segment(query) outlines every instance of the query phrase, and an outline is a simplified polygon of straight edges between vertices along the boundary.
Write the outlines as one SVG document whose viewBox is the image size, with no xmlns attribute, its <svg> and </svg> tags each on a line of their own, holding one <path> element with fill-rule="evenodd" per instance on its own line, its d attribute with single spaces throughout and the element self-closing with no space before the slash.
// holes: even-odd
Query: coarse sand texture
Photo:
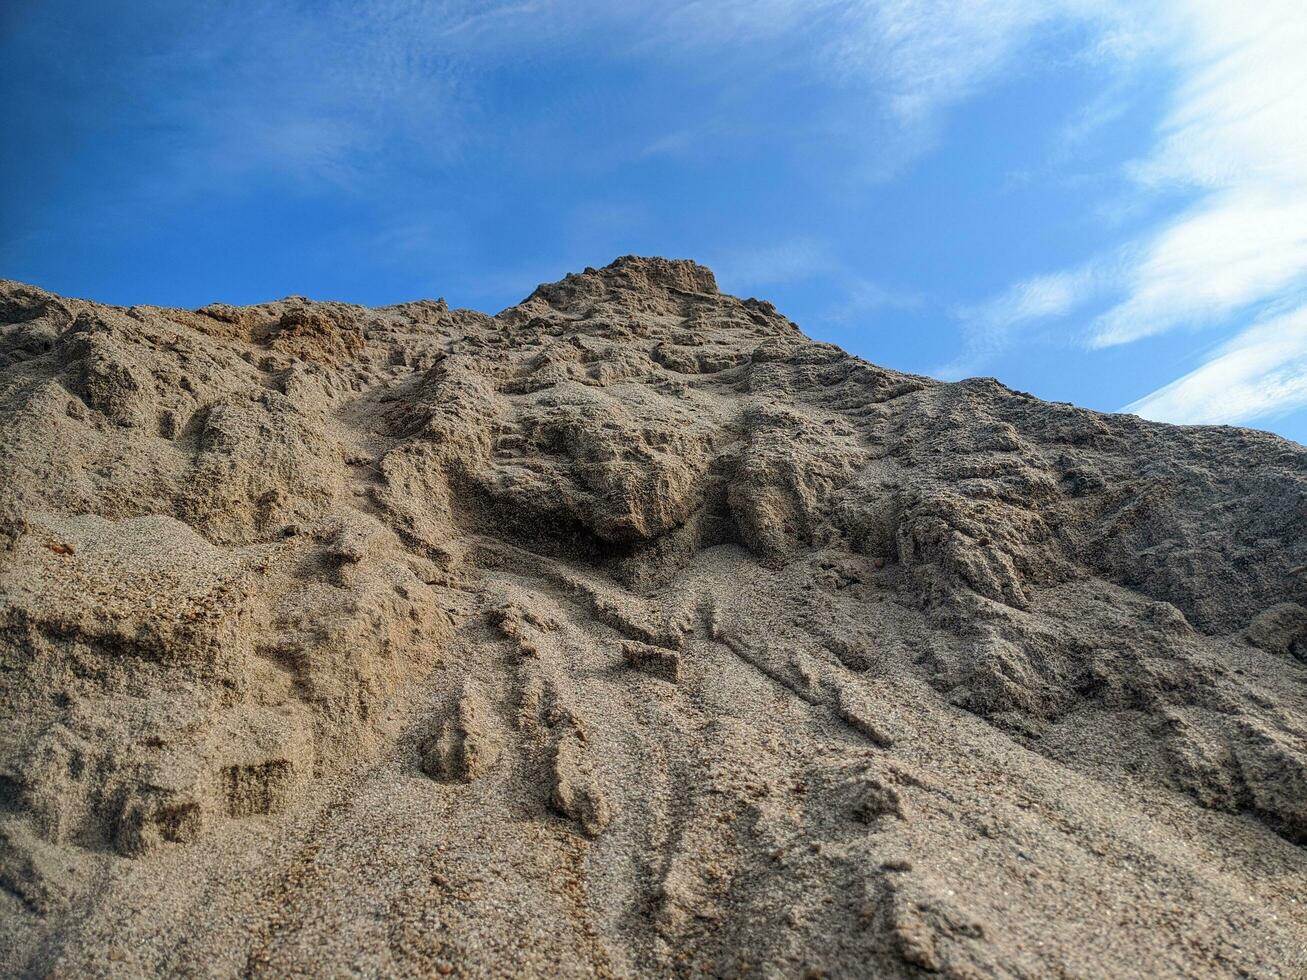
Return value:
<svg viewBox="0 0 1307 980">
<path fill-rule="evenodd" d="M 252 307 L 116 308 L 0 281 L 0 974 L 18 977 L 1150 977 L 1307 977 L 1307 449 L 1269 434 L 1230 427 L 1174 427 L 1042 401 L 985 378 L 947 384 L 878 367 L 806 337 L 767 302 L 721 295 L 709 270 L 692 262 L 629 257 L 546 286 L 494 317 L 427 301 L 375 309 L 295 298 Z"/>
</svg>

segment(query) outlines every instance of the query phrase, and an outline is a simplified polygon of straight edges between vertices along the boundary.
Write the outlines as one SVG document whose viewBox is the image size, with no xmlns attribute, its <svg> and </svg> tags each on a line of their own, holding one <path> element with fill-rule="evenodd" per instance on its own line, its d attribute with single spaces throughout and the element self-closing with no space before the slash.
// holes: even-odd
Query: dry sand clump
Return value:
<svg viewBox="0 0 1307 980">
<path fill-rule="evenodd" d="M 709 270 L 689 262 L 628 257 L 545 286 L 495 318 L 430 301 L 373 309 L 293 298 L 252 308 L 114 308 L 0 282 L 0 972 L 13 976 L 638 975 L 969 977 L 1305 976 L 1307 956 L 1307 449 L 1259 431 L 1165 426 L 1041 401 L 985 378 L 949 385 L 880 368 L 805 337 L 768 303 L 720 295 Z"/>
</svg>

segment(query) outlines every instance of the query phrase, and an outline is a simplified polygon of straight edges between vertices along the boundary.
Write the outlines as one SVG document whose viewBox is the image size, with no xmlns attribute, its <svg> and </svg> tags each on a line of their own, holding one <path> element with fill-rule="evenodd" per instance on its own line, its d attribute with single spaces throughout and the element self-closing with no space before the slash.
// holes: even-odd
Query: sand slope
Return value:
<svg viewBox="0 0 1307 980">
<path fill-rule="evenodd" d="M 880 368 L 806 338 L 768 303 L 719 295 L 710 271 L 693 263 L 628 257 L 548 286 L 494 318 L 431 301 L 374 309 L 293 298 L 252 308 L 120 309 L 0 283 L 0 970 L 10 976 L 594 975 L 1104 977 L 1307 976 L 1307 449 L 1254 430 L 1169 427 L 1040 401 L 985 378 L 949 385 Z"/>
</svg>

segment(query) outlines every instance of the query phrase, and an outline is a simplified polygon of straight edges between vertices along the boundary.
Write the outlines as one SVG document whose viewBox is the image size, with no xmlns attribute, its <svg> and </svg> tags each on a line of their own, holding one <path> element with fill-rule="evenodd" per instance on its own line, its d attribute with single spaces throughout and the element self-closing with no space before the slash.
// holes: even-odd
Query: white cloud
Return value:
<svg viewBox="0 0 1307 980">
<path fill-rule="evenodd" d="M 1202 325 L 1274 296 L 1307 278 L 1307 188 L 1280 188 L 1250 186 L 1212 194 L 1148 242 L 1127 281 L 1128 297 L 1096 320 L 1090 344 L 1101 347 L 1126 343 L 1183 325 Z"/>
<path fill-rule="evenodd" d="M 867 168 L 887 176 L 927 146 L 938 113 L 971 93 L 1001 68 L 1037 25 L 1069 10 L 1093 8 L 1089 0 L 693 0 L 612 4 L 598 0 L 323 0 L 309 16 L 260 0 L 175 6 L 144 3 L 132 18 L 108 21 L 107 34 L 81 37 L 86 50 L 63 53 L 66 61 L 96 63 L 98 72 L 85 83 L 109 100 L 125 95 L 140 110 L 136 121 L 142 133 L 161 134 L 148 157 L 152 193 L 163 193 L 164 177 L 183 194 L 210 191 L 213 183 L 272 174 L 304 186 L 357 184 L 406 166 L 453 159 L 469 138 L 493 139 L 494 127 L 473 127 L 481 80 L 502 66 L 536 58 L 644 60 L 704 79 L 704 93 L 759 91 L 769 79 L 792 76 L 840 89 L 830 118 L 812 118 L 810 137 L 824 145 L 844 138 L 864 156 L 884 157 Z M 641 131 L 651 124 L 636 118 L 611 135 L 614 146 L 630 137 L 635 147 L 608 151 L 616 158 L 681 152 L 711 138 L 736 147 L 743 141 L 738 125 L 760 127 L 779 140 L 764 120 L 736 121 L 728 97 L 723 106 L 695 106 L 700 124 L 661 134 Z M 38 36 L 57 36 L 61 12 L 32 13 Z M 787 121 L 785 137 L 803 139 Z M 106 90 L 100 75 L 115 79 Z"/>
<path fill-rule="evenodd" d="M 455 6 L 385 0 L 356 5 L 334 0 L 317 4 L 311 16 L 259 0 L 231 0 L 225 3 L 165 4 L 140 2 L 128 16 L 106 16 L 103 23 L 71 32 L 61 62 L 93 65 L 90 71 L 70 69 L 66 76 L 82 89 L 68 110 L 88 114 L 81 124 L 93 128 L 108 119 L 116 124 L 115 140 L 139 157 L 137 193 L 150 200 L 184 199 L 271 175 L 298 189 L 322 187 L 332 191 L 359 184 L 390 161 L 418 156 L 438 160 L 456 145 L 459 73 L 431 33 L 456 15 Z M 44 36 L 72 17 L 58 5 L 32 13 L 31 31 Z"/>
<path fill-rule="evenodd" d="M 931 372 L 939 377 L 952 380 L 972 375 L 994 354 L 1006 346 L 1017 329 L 1036 322 L 1064 316 L 1084 303 L 1101 289 L 1103 276 L 1101 269 L 1092 264 L 1079 269 L 1032 277 L 1014 284 L 997 297 L 977 306 L 959 308 L 953 312 L 964 328 L 965 350 L 955 359 Z"/>
<path fill-rule="evenodd" d="M 1307 61 L 1302 54 L 1307 41 L 1307 10 L 1299 0 L 1260 0 L 1255 4 L 1238 4 L 1223 0 L 1171 0 L 1166 29 L 1179 39 L 1174 54 L 1181 77 L 1172 106 L 1160 129 L 1161 141 L 1152 155 L 1138 167 L 1139 178 L 1156 183 L 1169 182 L 1218 188 L 1258 183 L 1284 183 L 1299 187 L 1307 177 L 1307 132 L 1302 125 L 1303 95 L 1307 82 Z"/>
<path fill-rule="evenodd" d="M 1064 272 L 1030 278 L 1015 285 L 1007 296 L 1000 301 L 997 308 L 992 308 L 986 312 L 986 319 L 1005 325 L 1031 320 L 1063 315 L 1081 302 L 1086 295 L 1092 292 L 1094 277 L 1091 270 Z"/>
<path fill-rule="evenodd" d="M 1128 97 L 1123 85 L 1118 83 L 1105 89 L 1064 124 L 1054 141 L 1054 156 L 1060 161 L 1067 161 L 1105 127 L 1120 118 L 1128 108 Z"/>
<path fill-rule="evenodd" d="M 1180 39 L 1174 56 L 1182 76 L 1153 153 L 1132 169 L 1144 187 L 1188 187 L 1204 192 L 1197 203 L 1138 246 L 1139 262 L 1123 284 L 1127 296 L 1095 321 L 1091 342 L 1095 347 L 1121 344 L 1181 326 L 1201 326 L 1273 298 L 1307 281 L 1307 69 L 1307 9 L 1297 0 L 1238 5 L 1219 0 L 1173 4 L 1166 24 Z"/>
<path fill-rule="evenodd" d="M 130 103 L 142 145 L 141 182 L 152 196 L 196 194 L 269 175 L 307 189 L 384 184 L 388 175 L 456 161 L 471 142 L 494 143 L 500 132 L 483 117 L 486 79 L 502 68 L 551 58 L 652 64 L 698 81 L 704 98 L 677 120 L 634 112 L 601 143 L 572 158 L 604 157 L 612 167 L 645 155 L 681 156 L 713 142 L 736 151 L 753 139 L 809 148 L 828 158 L 833 147 L 849 150 L 840 172 L 890 177 L 931 145 L 941 112 L 971 94 L 1003 68 L 1039 25 L 1066 15 L 1101 20 L 1101 2 L 1070 0 L 636 0 L 618 4 L 591 0 L 322 0 L 310 16 L 266 0 L 180 5 L 143 2 L 130 18 L 106 18 L 103 30 L 72 34 L 81 49 L 58 50 L 62 62 L 97 66 L 81 82 L 95 94 L 82 102 L 113 110 Z M 773 122 L 748 99 L 790 79 L 828 94 L 806 119 Z M 556 119 L 542 120 L 533 137 L 567 139 L 576 107 L 561 104 Z M 27 13 L 33 36 L 60 37 L 66 10 Z"/>
<path fill-rule="evenodd" d="M 1004 346 L 1015 328 L 1045 316 L 1070 314 L 1098 296 L 1117 294 L 1114 303 L 1091 321 L 1087 341 L 1092 348 L 1121 345 L 1176 329 L 1221 326 L 1237 315 L 1265 321 L 1237 336 L 1203 367 L 1135 404 L 1176 419 L 1215 421 L 1247 420 L 1296 399 L 1299 348 L 1273 340 L 1274 330 L 1289 330 L 1292 318 L 1268 319 L 1271 309 L 1307 288 L 1307 63 L 1307 7 L 1299 0 L 1266 0 L 1252 5 L 1219 0 L 1161 0 L 1136 8 L 1134 21 L 1121 17 L 1108 21 L 1102 49 L 1131 62 L 1143 55 L 1172 72 L 1177 80 L 1151 152 L 1126 168 L 1144 199 L 1159 193 L 1190 193 L 1193 202 L 1158 226 L 1092 261 L 1095 288 L 1067 289 L 1066 283 L 1081 282 L 1084 268 L 1024 282 L 968 313 L 969 345 L 957 364 L 969 367 Z M 1219 398 L 1205 387 L 1236 376 L 1242 380 Z M 1113 109 L 1110 99 L 1086 110 L 1091 124 L 1101 109 Z M 1066 134 L 1079 138 L 1083 120 L 1074 120 Z"/>
<path fill-rule="evenodd" d="M 1111 0 L 895 0 L 856 0 L 833 4 L 827 20 L 833 25 L 833 35 L 815 59 L 850 85 L 863 87 L 874 96 L 873 112 L 885 115 L 891 141 L 866 165 L 868 177 L 883 179 L 893 176 L 937 143 L 943 113 L 970 97 L 1019 60 L 1019 55 L 1042 28 L 1091 23 L 1101 43 L 1087 45 L 1081 54 L 1088 58 L 1102 57 L 1107 45 L 1101 40 L 1116 35 L 1132 17 L 1127 8 Z"/>
<path fill-rule="evenodd" d="M 1116 0 L 851 0 L 690 0 L 678 3 L 631 3 L 616 5 L 637 29 L 633 50 L 645 56 L 685 61 L 696 66 L 748 61 L 740 70 L 769 78 L 791 73 L 837 86 L 837 109 L 828 117 L 818 114 L 809 122 L 824 145 L 854 143 L 862 158 L 850 163 L 858 180 L 892 178 L 935 144 L 942 114 L 981 89 L 1012 62 L 1041 26 L 1068 21 L 1097 23 L 1099 40 L 1086 48 L 1085 55 L 1098 58 L 1130 15 Z M 700 149 L 714 138 L 735 142 L 729 119 L 712 117 L 697 128 L 677 130 L 649 142 L 647 153 L 684 152 L 690 145 Z"/>
<path fill-rule="evenodd" d="M 1307 406 L 1307 305 L 1249 328 L 1217 350 L 1214 355 L 1196 370 L 1122 409 L 1153 420 L 1180 423 L 1236 423 L 1276 415 Z"/>
<path fill-rule="evenodd" d="M 836 66 L 857 77 L 870 76 L 887 94 L 891 111 L 903 119 L 916 120 L 969 94 L 975 86 L 1002 66 L 1037 24 L 1065 13 L 1068 5 L 1034 0 L 977 0 L 961 4 L 947 0 L 875 0 L 848 5 L 839 15 L 843 28 L 832 45 Z"/>
</svg>

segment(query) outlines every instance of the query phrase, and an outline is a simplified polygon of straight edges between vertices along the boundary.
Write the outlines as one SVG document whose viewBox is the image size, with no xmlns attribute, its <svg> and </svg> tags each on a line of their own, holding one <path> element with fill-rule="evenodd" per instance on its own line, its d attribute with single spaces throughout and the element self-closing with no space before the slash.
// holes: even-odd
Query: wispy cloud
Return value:
<svg viewBox="0 0 1307 980">
<path fill-rule="evenodd" d="M 1096 348 L 1126 343 L 1182 326 L 1204 326 L 1251 305 L 1272 298 L 1307 279 L 1307 188 L 1258 186 L 1249 181 L 1249 185 L 1212 194 L 1145 243 L 1125 284 L 1128 297 L 1095 320 L 1090 341 Z"/>
<path fill-rule="evenodd" d="M 158 0 L 140 0 L 128 18 L 107 16 L 92 30 L 66 31 L 71 16 L 60 2 L 24 13 L 28 36 L 75 40 L 50 52 L 52 64 L 96 64 L 96 71 L 59 71 L 80 78 L 79 103 L 98 111 L 133 106 L 133 127 L 143 144 L 140 187 L 153 197 L 206 193 L 269 176 L 300 189 L 351 190 L 385 183 L 391 174 L 430 171 L 459 160 L 471 144 L 494 144 L 499 134 L 480 114 L 495 70 L 563 58 L 651 65 L 703 83 L 690 86 L 703 96 L 690 113 L 646 119 L 634 112 L 584 158 L 605 157 L 612 168 L 649 156 L 707 155 L 761 143 L 827 158 L 833 145 L 841 147 L 838 172 L 882 179 L 895 175 L 934 143 L 942 114 L 995 76 L 1044 23 L 1067 17 L 1104 21 L 1103 5 L 1083 0 L 807 0 L 638 0 L 618 5 L 592 0 L 322 0 L 309 17 L 292 5 L 245 0 L 174 5 Z M 770 86 L 784 86 L 784 95 L 821 89 L 810 113 L 777 121 L 755 110 Z M 564 103 L 532 135 L 538 139 L 576 131 Z"/>
<path fill-rule="evenodd" d="M 1037 34 L 1039 27 L 1053 23 L 1090 22 L 1100 25 L 1095 42 L 1086 46 L 1085 57 L 1102 57 L 1108 39 L 1128 17 L 1116 0 L 917 0 L 686 0 L 658 3 L 640 0 L 617 5 L 575 3 L 554 5 L 546 18 L 554 27 L 565 23 L 571 36 L 584 36 L 601 27 L 608 50 L 681 65 L 682 70 L 712 73 L 728 63 L 758 82 L 782 77 L 821 82 L 831 96 L 832 114 L 815 113 L 805 123 L 824 145 L 840 142 L 855 145 L 862 158 L 855 165 L 861 179 L 885 180 L 896 175 L 935 144 L 944 114 L 993 80 Z M 674 128 L 646 140 L 637 152 L 644 155 L 707 153 L 715 139 L 737 144 L 746 136 L 729 113 L 697 105 L 698 124 Z M 792 120 L 787 127 L 789 138 L 801 143 L 805 134 Z M 738 92 L 740 85 L 733 83 L 722 88 Z"/>
<path fill-rule="evenodd" d="M 336 191 L 363 181 L 384 161 L 419 156 L 436 161 L 456 147 L 460 71 L 433 35 L 459 15 L 455 5 L 380 0 L 358 5 L 331 0 L 316 6 L 311 17 L 287 6 L 248 0 L 178 5 L 143 0 L 126 16 L 105 14 L 102 22 L 83 24 L 75 35 L 63 23 L 77 16 L 58 4 L 31 10 L 22 21 L 27 37 L 65 37 L 51 77 L 70 92 L 68 111 L 86 114 L 80 123 L 90 129 L 113 120 L 117 145 L 130 145 L 140 156 L 126 171 L 140 175 L 138 192 L 155 200 L 212 191 L 271 176 L 299 189 L 317 186 Z"/>
<path fill-rule="evenodd" d="M 1221 347 L 1197 369 L 1123 409 L 1154 420 L 1178 423 L 1234 423 L 1272 417 L 1307 405 L 1307 305 L 1247 329 Z"/>
<path fill-rule="evenodd" d="M 1119 119 L 1128 109 L 1128 97 L 1123 84 L 1111 84 L 1063 125 L 1054 142 L 1053 155 L 1058 162 L 1064 162 L 1080 151 L 1097 134 L 1105 127 Z"/>
<path fill-rule="evenodd" d="M 1152 154 L 1132 168 L 1137 179 L 1147 187 L 1198 189 L 1204 195 L 1187 211 L 1139 245 L 1139 261 L 1125 283 L 1125 299 L 1096 320 L 1091 340 L 1096 347 L 1120 344 L 1182 326 L 1200 326 L 1274 298 L 1307 281 L 1307 59 L 1307 8 L 1295 0 L 1264 2 L 1247 8 L 1216 0 L 1175 5 L 1169 25 L 1182 38 L 1176 57 L 1183 77 Z"/>
<path fill-rule="evenodd" d="M 832 46 L 835 67 L 859 81 L 870 77 L 887 96 L 890 112 L 905 120 L 918 121 L 968 95 L 974 88 L 1002 67 L 1038 24 L 1061 16 L 1071 4 L 1030 0 L 978 0 L 962 4 L 933 0 L 875 0 L 845 5 L 839 15 L 842 28 Z"/>
<path fill-rule="evenodd" d="M 971 0 L 963 4 L 944 0 L 853 0 L 823 6 L 831 33 L 817 51 L 816 63 L 849 87 L 868 91 L 874 98 L 871 109 L 885 118 L 884 127 L 876 130 L 877 138 L 889 138 L 890 144 L 868 162 L 867 173 L 878 178 L 889 178 L 937 143 L 945 112 L 972 96 L 1019 60 L 1018 55 L 1046 26 L 1090 23 L 1100 41 L 1081 52 L 1088 58 L 1102 57 L 1106 38 L 1116 34 L 1129 19 L 1127 9 L 1110 0 Z"/>
<path fill-rule="evenodd" d="M 1150 153 L 1126 167 L 1141 197 L 1179 193 L 1191 196 L 1191 203 L 1152 229 L 1089 261 L 1096 270 L 1095 288 L 1065 289 L 1069 282 L 1084 284 L 1083 269 L 1021 283 L 969 314 L 969 346 L 959 362 L 979 360 L 999 349 L 1015 328 L 1043 317 L 1082 312 L 1091 301 L 1115 296 L 1110 306 L 1091 319 L 1085 341 L 1093 348 L 1117 346 L 1177 329 L 1228 325 L 1232 316 L 1266 322 L 1239 335 L 1198 370 L 1135 404 L 1158 418 L 1173 412 L 1176 420 L 1247 420 L 1251 411 L 1270 412 L 1292 396 L 1297 347 L 1270 342 L 1267 331 L 1289 328 L 1289 318 L 1266 319 L 1271 308 L 1307 287 L 1307 58 L 1307 9 L 1297 0 L 1269 0 L 1249 7 L 1216 0 L 1167 0 L 1142 7 L 1133 21 L 1117 20 L 1104 48 L 1136 59 L 1141 51 L 1171 66 L 1178 81 Z M 1263 396 L 1253 398 L 1244 390 L 1225 398 L 1205 398 L 1206 409 L 1195 409 L 1197 395 L 1212 380 L 1233 374 L 1261 371 Z M 1087 121 L 1113 108 L 1109 100 L 1087 110 Z M 1078 138 L 1082 119 L 1068 127 L 1068 138 Z M 1238 375 L 1250 384 L 1259 384 L 1253 375 Z"/>
<path fill-rule="evenodd" d="M 406 166 L 410 169 L 456 157 L 470 133 L 485 140 L 494 128 L 475 126 L 479 80 L 498 66 L 575 51 L 577 58 L 645 60 L 712 80 L 713 93 L 729 93 L 724 105 L 698 106 L 701 126 L 681 124 L 661 134 L 633 117 L 627 159 L 699 148 L 714 139 L 737 145 L 747 142 L 743 121 L 731 115 L 730 96 L 780 77 L 819 82 L 831 89 L 834 116 L 808 119 L 813 140 L 844 139 L 870 158 L 865 170 L 887 177 L 927 147 L 939 115 L 993 76 L 1041 23 L 1070 10 L 1087 17 L 1094 6 L 1081 0 L 816 0 L 683 0 L 671 3 L 540 0 L 323 0 L 309 17 L 286 5 L 249 0 L 182 5 L 142 0 L 130 18 L 105 18 L 102 31 L 79 35 L 94 51 L 60 50 L 60 62 L 96 61 L 97 73 L 84 73 L 81 83 L 98 98 L 137 106 L 135 125 L 154 139 L 150 160 L 167 160 L 168 174 L 156 163 L 150 184 L 160 194 L 165 179 L 184 192 L 210 191 L 212 183 L 270 175 L 303 186 L 349 187 Z M 66 10 L 24 14 L 31 37 L 59 37 Z M 750 123 L 773 141 L 783 137 L 755 115 Z M 798 143 L 803 137 L 791 119 L 784 128 Z M 721 76 L 727 64 L 733 77 L 752 79 L 748 86 Z M 105 75 L 113 79 L 112 90 L 97 91 Z M 857 128 L 846 125 L 853 112 L 863 121 Z"/>
<path fill-rule="evenodd" d="M 953 380 L 974 374 L 995 354 L 1007 347 L 1017 330 L 1038 322 L 1064 316 L 1085 303 L 1103 288 L 1104 272 L 1098 265 L 1091 264 L 1081 268 L 1032 277 L 1014 284 L 998 296 L 980 305 L 955 309 L 954 315 L 964 328 L 964 350 L 958 357 L 932 372 L 938 377 Z"/>
<path fill-rule="evenodd" d="M 810 236 L 731 250 L 707 257 L 722 290 L 738 294 L 762 294 L 784 286 L 815 285 L 829 300 L 829 304 L 814 313 L 815 321 L 844 326 L 865 326 L 867 317 L 883 311 L 916 309 L 923 305 L 923 298 L 917 293 L 880 282 L 860 274 L 841 259 L 836 249 L 828 243 Z"/>
</svg>

